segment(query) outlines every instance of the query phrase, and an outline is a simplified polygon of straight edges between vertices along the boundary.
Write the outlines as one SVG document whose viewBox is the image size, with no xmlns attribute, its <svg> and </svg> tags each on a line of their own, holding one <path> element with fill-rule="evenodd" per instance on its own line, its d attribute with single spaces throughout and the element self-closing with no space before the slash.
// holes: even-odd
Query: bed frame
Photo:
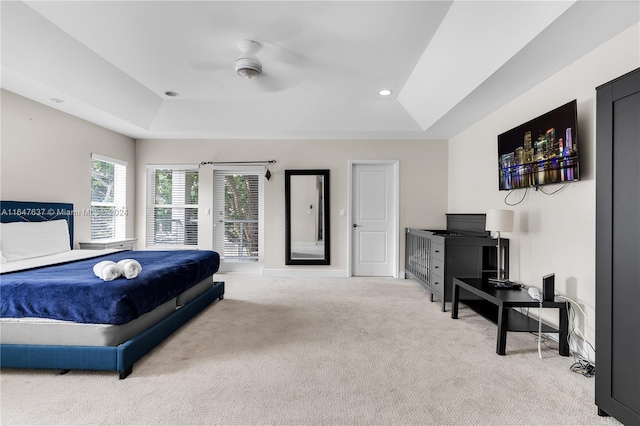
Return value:
<svg viewBox="0 0 640 426">
<path fill-rule="evenodd" d="M 59 369 L 64 373 L 74 370 L 118 371 L 120 380 L 126 378 L 132 371 L 134 363 L 154 348 L 170 335 L 216 300 L 224 299 L 224 282 L 214 282 L 213 287 L 175 311 L 138 335 L 118 346 L 105 347 L 95 346 L 68 346 L 0 344 L 0 367 L 5 368 L 38 369 Z M 1 222 L 30 221 L 43 221 L 64 218 L 68 220 L 70 229 L 71 247 L 73 247 L 73 220 L 74 212 L 72 204 L 62 203 L 0 201 Z"/>
</svg>

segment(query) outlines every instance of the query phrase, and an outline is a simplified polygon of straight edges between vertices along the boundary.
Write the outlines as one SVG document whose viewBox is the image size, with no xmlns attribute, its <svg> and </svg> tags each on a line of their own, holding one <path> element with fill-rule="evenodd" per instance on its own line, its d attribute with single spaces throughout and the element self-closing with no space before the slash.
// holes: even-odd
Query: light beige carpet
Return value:
<svg viewBox="0 0 640 426">
<path fill-rule="evenodd" d="M 560 357 L 555 349 L 544 348 L 542 361 L 538 357 L 535 337 L 527 333 L 508 333 L 506 357 L 495 354 L 497 327 L 463 307 L 458 320 L 452 320 L 449 312 L 440 312 L 440 303 L 429 303 L 428 294 L 415 281 L 385 278 L 283 278 L 226 274 L 217 277 L 227 283 L 226 295 L 140 360 L 127 380 L 118 380 L 117 373 L 76 371 L 58 376 L 55 371 L 1 370 L 1 425 L 26 424 L 145 424 L 200 424 L 247 425 L 278 424 L 315 425 L 406 424 L 532 425 L 551 424 L 589 425 L 618 424 L 614 419 L 598 417 L 594 401 L 594 380 L 569 371 L 573 358 Z"/>
</svg>

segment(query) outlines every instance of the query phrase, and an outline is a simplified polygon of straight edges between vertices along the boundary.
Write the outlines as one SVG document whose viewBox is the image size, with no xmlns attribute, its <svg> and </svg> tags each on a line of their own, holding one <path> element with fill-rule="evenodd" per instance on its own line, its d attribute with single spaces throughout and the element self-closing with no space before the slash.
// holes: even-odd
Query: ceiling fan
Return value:
<svg viewBox="0 0 640 426">
<path fill-rule="evenodd" d="M 262 45 L 258 42 L 253 40 L 246 39 L 239 41 L 238 46 L 241 52 L 240 56 L 235 63 L 235 68 L 236 72 L 240 77 L 251 80 L 259 77 L 262 73 L 262 64 L 256 56 L 257 52 L 261 49 Z"/>
<path fill-rule="evenodd" d="M 294 53 L 282 45 L 267 40 L 243 39 L 236 43 L 236 48 L 240 51 L 234 62 L 229 46 L 216 46 L 222 54 L 216 54 L 216 56 L 230 58 L 223 61 L 219 60 L 211 62 L 191 62 L 192 68 L 200 72 L 205 72 L 209 74 L 209 79 L 215 78 L 215 82 L 225 91 L 235 94 L 253 92 L 279 92 L 291 89 L 300 83 L 305 75 L 303 71 L 307 65 L 306 56 Z M 248 84 L 239 80 L 237 76 L 253 82 Z"/>
</svg>

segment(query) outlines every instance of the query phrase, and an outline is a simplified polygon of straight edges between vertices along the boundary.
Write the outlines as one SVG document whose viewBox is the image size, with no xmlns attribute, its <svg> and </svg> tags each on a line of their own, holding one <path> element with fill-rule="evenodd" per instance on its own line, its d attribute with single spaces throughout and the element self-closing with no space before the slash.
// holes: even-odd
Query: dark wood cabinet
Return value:
<svg viewBox="0 0 640 426">
<path fill-rule="evenodd" d="M 626 425 L 640 425 L 640 371 L 637 367 L 640 357 L 640 68 L 630 73 L 597 88 L 596 171 L 596 381 L 596 402 L 599 414 L 612 416 Z"/>
<path fill-rule="evenodd" d="M 484 229 L 484 214 L 448 214 L 447 219 L 447 230 L 429 230 L 406 228 L 405 233 L 405 277 L 414 279 L 424 286 L 430 293 L 431 302 L 436 298 L 440 299 L 442 311 L 446 310 L 445 302 L 451 302 L 453 278 L 472 278 L 495 277 L 497 268 L 497 240 L 489 237 L 488 233 Z M 501 244 L 505 277 L 509 276 L 508 270 L 509 260 L 509 240 L 501 237 Z M 474 296 L 463 291 L 465 298 L 473 298 Z"/>
</svg>

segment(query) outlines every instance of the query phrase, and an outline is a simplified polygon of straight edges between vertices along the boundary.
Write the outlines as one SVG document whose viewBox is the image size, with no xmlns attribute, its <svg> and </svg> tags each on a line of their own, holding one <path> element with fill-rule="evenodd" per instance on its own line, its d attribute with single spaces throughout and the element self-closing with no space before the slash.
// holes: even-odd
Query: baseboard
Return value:
<svg viewBox="0 0 640 426">
<path fill-rule="evenodd" d="M 311 269 L 263 269 L 263 276 L 272 276 L 295 277 L 323 277 L 340 278 L 349 277 L 348 271 L 344 270 L 333 270 Z"/>
</svg>

